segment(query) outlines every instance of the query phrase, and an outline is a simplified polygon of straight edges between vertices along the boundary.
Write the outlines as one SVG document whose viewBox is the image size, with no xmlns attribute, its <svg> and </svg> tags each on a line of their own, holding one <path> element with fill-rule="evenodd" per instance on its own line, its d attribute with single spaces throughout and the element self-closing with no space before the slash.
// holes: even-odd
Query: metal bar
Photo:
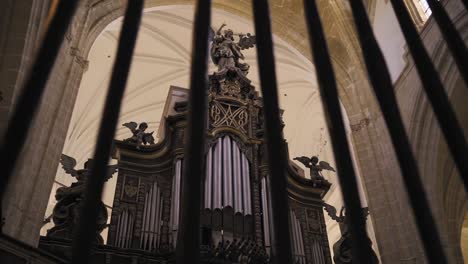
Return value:
<svg viewBox="0 0 468 264">
<path fill-rule="evenodd" d="M 272 263 L 292 263 L 291 244 L 291 236 L 289 226 L 289 208 L 287 192 L 287 183 L 286 179 L 287 175 L 287 158 L 285 148 L 285 143 L 282 134 L 282 125 L 280 119 L 277 82 L 276 77 L 269 7 L 268 0 L 253 0 L 253 8 L 257 46 L 257 57 L 262 94 L 263 94 L 264 113 L 266 125 L 266 132 L 268 156 L 269 173 L 271 181 L 271 191 L 272 219 L 274 232 Z"/>
<path fill-rule="evenodd" d="M 198 0 L 196 5 L 195 18 L 193 37 L 191 69 L 191 77 L 189 101 L 189 110 L 188 123 L 186 135 L 186 144 L 182 185 L 182 200 L 180 224 L 176 252 L 176 263 L 180 264 L 191 263 L 199 263 L 200 259 L 200 217 L 202 204 L 201 201 L 201 191 L 204 178 L 203 173 L 206 124 L 207 102 L 207 86 L 208 50 L 209 32 L 211 17 L 211 0 Z"/>
<path fill-rule="evenodd" d="M 460 0 L 464 5 L 465 9 L 468 10 L 468 0 Z"/>
<path fill-rule="evenodd" d="M 462 128 L 459 123 L 439 76 L 424 46 L 416 28 L 412 22 L 411 17 L 404 4 L 399 0 L 391 0 L 391 2 L 410 51 L 414 60 L 415 65 L 426 93 L 431 104 L 452 155 L 454 161 L 464 182 L 465 188 L 468 192 L 468 149 Z"/>
<path fill-rule="evenodd" d="M 10 119 L 8 128 L 1 143 L 0 152 L 0 164 L 2 171 L 0 178 L 0 205 L 3 200 L 7 185 L 12 174 L 25 142 L 34 117 L 40 103 L 46 87 L 46 83 L 48 79 L 58 53 L 66 31 L 72 19 L 79 1 L 75 0 L 60 1 L 48 27 L 34 62 L 25 83 L 18 97 L 16 105 Z M 2 219 L 1 214 L 2 210 L 0 210 L 0 219 Z"/>
<path fill-rule="evenodd" d="M 421 179 L 418 167 L 411 148 L 401 117 L 393 87 L 386 63 L 374 35 L 362 1 L 354 0 L 350 0 L 351 7 L 369 78 L 383 114 L 400 166 L 405 185 L 415 216 L 418 229 L 425 248 L 429 263 L 438 264 L 447 263 L 447 259 L 443 250 L 437 227 L 432 214 Z"/>
<path fill-rule="evenodd" d="M 349 217 L 352 242 L 353 256 L 356 256 L 357 263 L 364 263 L 371 258 L 371 247 L 367 240 L 366 226 L 361 204 L 357 182 L 357 178 L 351 157 L 351 152 L 347 140 L 345 127 L 338 97 L 338 93 L 335 74 L 332 65 L 322 25 L 315 0 L 304 0 L 304 5 L 309 35 L 310 44 L 313 55 L 320 91 L 327 122 L 327 126 L 330 133 L 335 160 L 337 165 L 339 180 L 346 208 L 346 212 Z"/>
<path fill-rule="evenodd" d="M 461 0 L 464 5 L 466 11 L 467 10 L 468 12 L 468 0 Z"/>
<path fill-rule="evenodd" d="M 452 56 L 456 63 L 461 75 L 464 80 L 467 87 L 468 87 L 468 51 L 463 40 L 446 12 L 442 4 L 439 0 L 426 0 L 432 12 L 432 16 L 438 25 L 443 36 L 446 42 L 448 47 L 452 54 Z M 465 7 L 467 5 L 466 0 L 464 0 Z"/>
<path fill-rule="evenodd" d="M 87 181 L 83 206 L 80 215 L 80 220 L 79 224 L 73 245 L 72 254 L 72 264 L 77 264 L 88 263 L 91 251 L 91 245 L 96 235 L 96 221 L 98 214 L 98 204 L 100 202 L 106 174 L 108 169 L 107 166 L 109 160 L 111 147 L 114 137 L 121 106 L 122 100 L 126 86 L 134 49 L 139 29 L 144 4 L 144 0 L 133 0 L 128 1 L 119 41 L 116 57 L 102 117 L 90 175 Z"/>
</svg>

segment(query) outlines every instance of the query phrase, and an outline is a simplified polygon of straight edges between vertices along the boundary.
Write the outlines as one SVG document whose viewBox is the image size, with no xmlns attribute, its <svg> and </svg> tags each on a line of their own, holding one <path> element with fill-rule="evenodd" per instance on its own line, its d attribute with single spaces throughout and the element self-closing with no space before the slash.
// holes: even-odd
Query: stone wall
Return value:
<svg viewBox="0 0 468 264">
<path fill-rule="evenodd" d="M 450 258 L 450 263 L 463 263 L 460 245 L 461 230 L 467 206 L 467 197 L 459 175 L 448 150 L 431 107 L 422 88 L 420 80 L 410 55 L 408 55 L 408 64 L 396 84 L 396 89 L 399 102 L 410 139 L 413 144 L 413 149 L 419 164 L 420 171 L 423 176 L 426 191 L 433 210 L 446 251 Z M 465 133 L 465 137 L 468 138 L 468 108 L 465 104 L 468 100 L 468 90 L 460 76 L 454 61 L 448 49 L 434 20 L 431 18 L 422 29 L 421 36 L 444 85 L 449 96 L 460 123 Z M 445 7 L 466 43 L 468 43 L 468 17 L 461 1 L 444 1 Z"/>
</svg>

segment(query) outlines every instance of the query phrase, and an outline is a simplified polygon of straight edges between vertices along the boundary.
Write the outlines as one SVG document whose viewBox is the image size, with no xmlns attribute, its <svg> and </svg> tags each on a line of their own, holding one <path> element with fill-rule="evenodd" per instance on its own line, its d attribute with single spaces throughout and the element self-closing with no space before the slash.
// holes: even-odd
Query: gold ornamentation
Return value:
<svg viewBox="0 0 468 264">
<path fill-rule="evenodd" d="M 136 186 L 126 185 L 124 189 L 125 194 L 130 198 L 132 198 L 136 195 L 138 191 L 138 187 Z"/>
<path fill-rule="evenodd" d="M 138 196 L 139 189 L 140 183 L 139 184 L 139 179 L 133 176 L 126 176 L 124 179 L 123 190 L 122 195 L 122 199 L 128 201 L 136 201 Z"/>
</svg>

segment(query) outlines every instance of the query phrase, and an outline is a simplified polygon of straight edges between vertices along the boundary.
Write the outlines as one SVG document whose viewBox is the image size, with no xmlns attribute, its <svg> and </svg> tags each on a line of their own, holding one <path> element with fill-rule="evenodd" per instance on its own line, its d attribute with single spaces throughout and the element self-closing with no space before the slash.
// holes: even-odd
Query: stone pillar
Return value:
<svg viewBox="0 0 468 264">
<path fill-rule="evenodd" d="M 0 135 L 2 135 L 7 127 L 11 109 L 14 102 L 14 97 L 17 93 L 18 88 L 23 84 L 25 75 L 33 59 L 35 49 L 39 43 L 41 34 L 48 12 L 50 0 L 4 0 L 0 5 L 0 105 Z"/>
<path fill-rule="evenodd" d="M 32 125 L 25 145 L 23 149 L 12 179 L 9 184 L 3 205 L 5 224 L 3 229 L 6 234 L 32 245 L 37 245 L 39 234 L 52 185 L 67 131 L 79 85 L 82 75 L 87 67 L 87 62 L 81 55 L 79 50 L 73 47 L 79 40 L 72 38 L 65 38 L 61 47 L 52 73 L 47 83 L 46 89 Z M 81 23 L 78 18 L 84 18 L 85 9 L 79 8 L 74 20 L 75 30 Z M 35 23 L 23 17 L 22 22 Z M 17 80 L 16 85 L 22 85 Z M 33 6 L 30 8 L 39 8 Z"/>
</svg>

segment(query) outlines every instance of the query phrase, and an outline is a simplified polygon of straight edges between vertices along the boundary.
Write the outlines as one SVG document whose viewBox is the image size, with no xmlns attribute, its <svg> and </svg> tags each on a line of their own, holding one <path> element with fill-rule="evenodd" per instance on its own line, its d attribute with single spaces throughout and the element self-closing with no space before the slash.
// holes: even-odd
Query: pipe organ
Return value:
<svg viewBox="0 0 468 264">
<path fill-rule="evenodd" d="M 200 208 L 201 223 L 200 230 L 203 256 L 209 259 L 244 259 L 250 259 L 252 263 L 267 263 L 271 247 L 275 243 L 272 231 L 272 209 L 269 201 L 272 196 L 270 192 L 263 119 L 262 100 L 243 72 L 234 70 L 217 72 L 210 76 L 208 95 L 208 116 L 205 153 L 204 178 L 200 185 L 203 190 Z M 184 167 L 185 130 L 187 123 L 187 107 L 188 89 L 171 86 L 158 133 L 159 143 L 151 145 L 142 145 L 126 140 L 114 142 L 113 157 L 118 160 L 119 169 L 107 244 L 116 247 L 163 254 L 173 252 L 176 246 L 179 226 Z M 331 185 L 326 181 L 315 182 L 305 178 L 303 170 L 290 160 L 286 173 L 290 203 L 290 227 L 292 242 L 292 249 L 296 263 L 304 264 L 308 263 L 329 264 L 331 261 L 322 208 L 322 199 Z"/>
</svg>

